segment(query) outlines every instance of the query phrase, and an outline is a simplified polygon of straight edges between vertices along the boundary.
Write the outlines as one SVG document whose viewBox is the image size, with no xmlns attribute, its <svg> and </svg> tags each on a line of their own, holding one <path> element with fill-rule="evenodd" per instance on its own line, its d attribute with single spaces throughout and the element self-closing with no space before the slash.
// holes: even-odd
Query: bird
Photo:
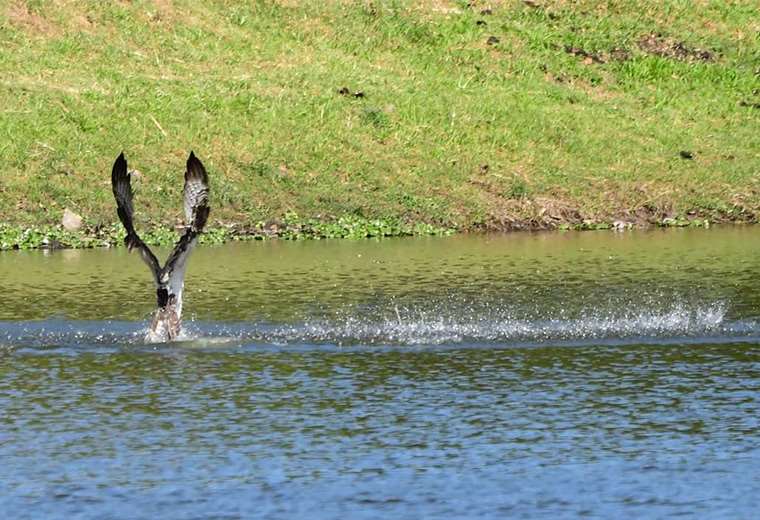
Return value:
<svg viewBox="0 0 760 520">
<path fill-rule="evenodd" d="M 186 164 L 185 180 L 183 194 L 184 202 L 185 226 L 184 231 L 162 268 L 157 258 L 136 232 L 133 219 L 133 190 L 131 184 L 131 176 L 123 151 L 117 158 L 113 166 L 111 179 L 113 192 L 117 206 L 117 214 L 126 232 L 124 243 L 130 252 L 136 249 L 152 273 L 156 288 L 157 308 L 154 312 L 150 327 L 144 340 L 149 343 L 169 342 L 177 339 L 180 333 L 184 282 L 187 260 L 206 224 L 210 213 L 208 175 L 202 163 L 191 151 Z"/>
</svg>

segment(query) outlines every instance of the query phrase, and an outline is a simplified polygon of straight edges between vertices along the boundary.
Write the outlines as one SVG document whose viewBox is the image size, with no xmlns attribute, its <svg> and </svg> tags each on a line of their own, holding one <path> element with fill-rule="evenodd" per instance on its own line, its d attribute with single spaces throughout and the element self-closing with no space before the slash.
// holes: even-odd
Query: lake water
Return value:
<svg viewBox="0 0 760 520">
<path fill-rule="evenodd" d="M 261 242 L 199 248 L 189 262 L 185 299 L 185 338 L 172 345 L 145 345 L 142 340 L 155 301 L 149 273 L 136 254 L 113 250 L 0 253 L 0 278 L 4 290 L 0 320 L 0 517 L 18 519 L 397 518 L 755 518 L 760 493 L 760 227 L 704 230 L 519 234 L 371 241 Z"/>
</svg>

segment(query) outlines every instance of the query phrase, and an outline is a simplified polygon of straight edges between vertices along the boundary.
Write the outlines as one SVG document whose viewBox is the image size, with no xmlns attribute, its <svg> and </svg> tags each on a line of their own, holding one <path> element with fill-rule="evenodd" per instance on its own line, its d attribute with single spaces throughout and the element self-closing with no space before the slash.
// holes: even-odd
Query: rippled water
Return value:
<svg viewBox="0 0 760 520">
<path fill-rule="evenodd" d="M 760 392 L 760 228 L 733 228 L 705 231 L 512 235 L 352 242 L 252 243 L 198 249 L 188 267 L 185 340 L 171 345 L 144 345 L 142 339 L 153 303 L 148 269 L 123 250 L 0 253 L 0 276 L 6 288 L 0 314 L 0 510 L 9 518 L 368 518 L 637 517 L 754 518 L 760 489 Z"/>
</svg>

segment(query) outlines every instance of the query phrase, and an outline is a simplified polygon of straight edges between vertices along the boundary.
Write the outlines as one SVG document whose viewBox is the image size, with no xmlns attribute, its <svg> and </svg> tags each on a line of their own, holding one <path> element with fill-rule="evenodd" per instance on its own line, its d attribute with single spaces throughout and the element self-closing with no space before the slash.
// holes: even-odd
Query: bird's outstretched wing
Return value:
<svg viewBox="0 0 760 520">
<path fill-rule="evenodd" d="M 171 294 L 181 294 L 183 284 L 187 258 L 195 245 L 198 237 L 205 227 L 210 211 L 208 200 L 209 194 L 208 177 L 204 167 L 191 150 L 187 163 L 187 167 L 185 175 L 184 194 L 184 206 L 187 228 L 175 246 L 163 269 L 161 279 L 168 280 Z"/>
<path fill-rule="evenodd" d="M 130 250 L 137 248 L 143 261 L 148 265 L 158 285 L 161 272 L 158 260 L 149 248 L 140 238 L 135 231 L 133 221 L 133 193 L 130 181 L 130 176 L 127 169 L 127 162 L 122 152 L 117 158 L 113 166 L 112 173 L 112 189 L 117 205 L 117 213 L 127 233 L 124 243 Z"/>
<path fill-rule="evenodd" d="M 185 175 L 184 194 L 184 208 L 186 221 L 186 225 L 199 233 L 204 229 L 209 213 L 208 198 L 209 194 L 208 177 L 205 169 L 203 165 L 191 151 L 187 161 L 187 166 Z"/>
</svg>

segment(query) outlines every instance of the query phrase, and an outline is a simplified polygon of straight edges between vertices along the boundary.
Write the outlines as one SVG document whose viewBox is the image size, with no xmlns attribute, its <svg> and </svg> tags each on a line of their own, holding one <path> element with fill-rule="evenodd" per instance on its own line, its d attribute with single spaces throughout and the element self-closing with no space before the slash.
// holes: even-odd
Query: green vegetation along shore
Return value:
<svg viewBox="0 0 760 520">
<path fill-rule="evenodd" d="M 109 184 L 111 163 L 122 149 L 135 170 L 137 224 L 154 243 L 172 242 L 181 213 L 182 172 L 186 155 L 192 148 L 210 171 L 213 195 L 210 242 L 232 237 L 379 236 L 490 229 L 595 228 L 723 222 L 757 222 L 760 217 L 760 18 L 755 1 L 526 1 L 263 1 L 253 2 L 169 0 L 108 2 L 43 0 L 1 0 L 0 11 L 0 248 L 100 245 L 117 241 L 120 234 Z M 72 234 L 60 227 L 65 208 L 83 217 L 83 227 Z"/>
</svg>

